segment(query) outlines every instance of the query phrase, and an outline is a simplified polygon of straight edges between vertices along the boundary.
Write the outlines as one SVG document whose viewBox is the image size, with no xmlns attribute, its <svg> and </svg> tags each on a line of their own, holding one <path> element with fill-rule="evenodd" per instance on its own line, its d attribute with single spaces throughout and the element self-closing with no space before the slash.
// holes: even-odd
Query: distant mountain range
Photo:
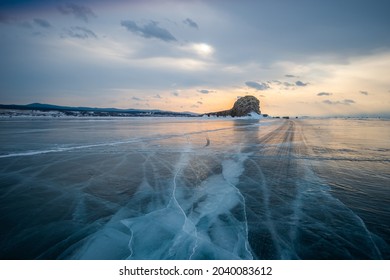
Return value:
<svg viewBox="0 0 390 280">
<path fill-rule="evenodd" d="M 6 105 L 0 104 L 0 109 L 6 110 L 38 111 L 43 113 L 51 111 L 58 111 L 61 115 L 70 116 L 119 116 L 117 117 L 126 116 L 182 116 L 189 117 L 198 116 L 198 114 L 190 112 L 177 112 L 158 110 L 134 109 L 101 108 L 89 107 L 79 107 L 61 106 L 49 104 L 33 103 L 26 105 Z M 1 113 L 2 115 L 6 114 L 10 115 L 11 111 L 7 113 L 5 112 Z M 26 115 L 26 111 L 23 115 Z"/>
</svg>

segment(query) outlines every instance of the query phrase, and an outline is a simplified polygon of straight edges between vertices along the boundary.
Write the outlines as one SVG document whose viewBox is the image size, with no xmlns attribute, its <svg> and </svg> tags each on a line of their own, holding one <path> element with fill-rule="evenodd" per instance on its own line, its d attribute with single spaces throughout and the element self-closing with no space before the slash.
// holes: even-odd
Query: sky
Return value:
<svg viewBox="0 0 390 280">
<path fill-rule="evenodd" d="M 390 115 L 390 0 L 265 0 L 251 1 L 247 0 L 181 1 L 170 0 L 132 1 L 117 0 L 109 1 L 88 0 L 68 1 L 17 1 L 1 0 L 0 8 L 0 104 L 27 104 L 36 102 L 72 106 L 154 109 L 203 113 L 229 109 L 238 97 L 252 95 L 260 99 L 261 112 L 276 116 Z"/>
</svg>

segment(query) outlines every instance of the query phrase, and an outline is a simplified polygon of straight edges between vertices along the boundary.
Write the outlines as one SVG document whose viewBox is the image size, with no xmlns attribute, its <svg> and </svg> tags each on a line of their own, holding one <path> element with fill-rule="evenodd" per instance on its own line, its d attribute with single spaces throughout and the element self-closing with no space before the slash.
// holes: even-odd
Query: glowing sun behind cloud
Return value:
<svg viewBox="0 0 390 280">
<path fill-rule="evenodd" d="M 193 50 L 200 56 L 207 57 L 207 56 L 211 56 L 214 52 L 214 48 L 211 46 L 205 43 L 197 43 L 192 45 Z"/>
</svg>

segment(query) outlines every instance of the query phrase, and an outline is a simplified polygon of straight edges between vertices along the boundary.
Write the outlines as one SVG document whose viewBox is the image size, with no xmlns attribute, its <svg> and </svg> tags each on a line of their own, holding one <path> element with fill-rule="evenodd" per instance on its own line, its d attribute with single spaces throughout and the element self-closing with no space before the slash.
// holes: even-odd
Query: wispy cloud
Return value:
<svg viewBox="0 0 390 280">
<path fill-rule="evenodd" d="M 161 99 L 162 97 L 158 94 L 157 94 L 152 97 L 154 98 Z"/>
<path fill-rule="evenodd" d="M 355 103 L 355 101 L 350 99 L 345 99 L 341 101 L 334 101 L 328 100 L 324 100 L 323 103 L 330 105 L 350 105 Z"/>
<path fill-rule="evenodd" d="M 213 92 L 215 91 L 204 89 L 201 89 L 199 90 L 196 91 L 203 94 L 208 94 Z"/>
<path fill-rule="evenodd" d="M 27 20 L 21 20 L 20 18 L 9 16 L 5 14 L 0 13 L 0 24 L 7 24 L 14 25 L 18 27 L 29 29 L 32 29 L 34 26 L 34 24 L 40 27 L 45 28 L 50 28 L 51 24 L 46 20 L 40 18 L 36 18 L 31 21 L 33 22 L 31 22 Z"/>
<path fill-rule="evenodd" d="M 92 38 L 96 39 L 99 37 L 91 30 L 83 27 L 77 26 L 73 27 L 70 27 L 72 28 L 66 30 L 66 36 L 79 39 L 85 39 Z"/>
<path fill-rule="evenodd" d="M 0 23 L 3 24 L 9 24 L 24 28 L 33 28 L 32 24 L 30 22 L 26 21 L 22 21 L 17 18 L 10 16 L 6 14 L 1 13 L 1 10 L 0 13 Z"/>
<path fill-rule="evenodd" d="M 261 82 L 261 83 L 256 82 L 252 81 L 248 81 L 244 83 L 248 86 L 248 87 L 253 88 L 257 90 L 266 90 L 270 88 L 270 86 L 266 83 Z"/>
<path fill-rule="evenodd" d="M 69 3 L 64 5 L 58 6 L 58 9 L 62 14 L 67 15 L 73 15 L 75 18 L 88 22 L 89 18 L 94 17 L 96 17 L 95 13 L 89 7 L 71 3 Z"/>
<path fill-rule="evenodd" d="M 185 24 L 193 28 L 198 29 L 199 29 L 199 27 L 197 23 L 191 19 L 190 18 L 186 18 L 183 22 Z"/>
<path fill-rule="evenodd" d="M 321 101 L 326 104 L 331 105 L 337 104 L 338 103 L 333 101 L 326 99 L 328 100 Z"/>
<path fill-rule="evenodd" d="M 301 81 L 297 81 L 295 82 L 296 86 L 298 86 L 303 87 L 308 85 L 308 83 L 305 83 Z"/>
<path fill-rule="evenodd" d="M 179 96 L 179 92 L 175 91 L 171 93 L 171 94 L 175 96 Z"/>
<path fill-rule="evenodd" d="M 266 82 L 269 84 L 273 84 L 279 86 L 280 86 L 281 89 L 288 90 L 294 90 L 298 87 L 304 87 L 308 85 L 310 83 L 305 83 L 301 81 L 297 81 L 292 83 L 287 81 L 274 80 Z M 297 77 L 293 75 L 285 75 L 286 77 L 295 78 Z"/>
<path fill-rule="evenodd" d="M 135 23 L 134 21 L 130 20 L 122 20 L 121 22 L 121 26 L 125 27 L 127 30 L 142 37 L 147 38 L 156 38 L 162 40 L 166 42 L 173 41 L 177 41 L 175 37 L 166 29 L 162 28 L 158 26 L 158 22 L 152 21 L 148 23 L 145 25 L 141 26 Z"/>
<path fill-rule="evenodd" d="M 51 26 L 51 25 L 47 20 L 39 18 L 36 18 L 32 21 L 34 21 L 34 23 L 40 27 L 45 28 L 50 28 Z"/>
<path fill-rule="evenodd" d="M 299 77 L 291 74 L 286 74 L 285 77 L 290 78 L 297 78 Z"/>
<path fill-rule="evenodd" d="M 275 85 L 280 87 L 280 89 L 289 90 L 293 90 L 295 89 L 297 85 L 294 83 L 292 83 L 284 81 L 277 80 L 274 80 L 266 82 L 269 84 Z"/>
<path fill-rule="evenodd" d="M 355 102 L 355 101 L 350 99 L 346 99 L 342 101 L 342 104 L 349 105 L 350 104 L 354 104 Z"/>
<path fill-rule="evenodd" d="M 316 94 L 318 95 L 316 96 L 331 96 L 332 94 L 333 93 L 325 92 L 321 92 Z"/>
<path fill-rule="evenodd" d="M 370 94 L 366 91 L 360 91 L 360 94 L 368 96 L 366 95 Z"/>
<path fill-rule="evenodd" d="M 294 87 L 295 85 L 295 84 L 287 82 L 283 82 L 283 85 L 286 87 Z"/>
<path fill-rule="evenodd" d="M 280 84 L 284 83 L 278 80 L 272 80 L 274 81 L 269 81 L 267 82 L 271 84 L 272 83 L 278 85 L 282 85 Z"/>
</svg>

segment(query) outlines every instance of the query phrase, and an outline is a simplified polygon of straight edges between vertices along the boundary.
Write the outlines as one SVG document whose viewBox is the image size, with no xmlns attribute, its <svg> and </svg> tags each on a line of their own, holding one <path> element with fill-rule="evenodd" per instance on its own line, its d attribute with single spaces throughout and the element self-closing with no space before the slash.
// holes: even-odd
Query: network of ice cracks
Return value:
<svg viewBox="0 0 390 280">
<path fill-rule="evenodd" d="M 341 202 L 330 194 L 328 186 L 315 174 L 308 158 L 294 158 L 294 142 L 287 141 L 294 129 L 286 127 L 282 134 L 286 141 L 275 143 L 260 141 L 247 145 L 243 142 L 239 145 L 232 146 L 222 151 L 212 148 L 208 137 L 204 147 L 194 146 L 189 139 L 180 149 L 176 156 L 165 157 L 160 153 L 149 153 L 143 167 L 142 182 L 125 207 L 118 211 L 104 227 L 87 238 L 79 248 L 73 251 L 71 258 L 82 259 L 257 259 L 261 258 L 282 259 L 321 258 L 354 258 L 354 254 L 376 259 L 382 258 L 378 245 L 381 241 L 368 231 L 362 220 Z"/>
<path fill-rule="evenodd" d="M 223 160 L 215 173 L 211 173 L 207 164 L 209 150 L 192 149 L 189 142 L 188 146 L 183 149 L 173 165 L 161 158 L 157 159 L 150 155 L 146 165 L 151 166 L 153 170 L 144 169 L 143 178 L 138 190 L 125 207 L 119 211 L 103 229 L 97 232 L 87 240 L 72 258 L 93 259 L 202 259 L 206 258 L 219 259 L 252 259 L 247 238 L 248 231 L 245 215 L 244 198 L 236 187 L 240 176 L 243 171 L 243 163 L 248 155 L 238 153 L 233 159 L 227 158 Z M 153 183 L 149 183 L 151 176 Z"/>
</svg>

